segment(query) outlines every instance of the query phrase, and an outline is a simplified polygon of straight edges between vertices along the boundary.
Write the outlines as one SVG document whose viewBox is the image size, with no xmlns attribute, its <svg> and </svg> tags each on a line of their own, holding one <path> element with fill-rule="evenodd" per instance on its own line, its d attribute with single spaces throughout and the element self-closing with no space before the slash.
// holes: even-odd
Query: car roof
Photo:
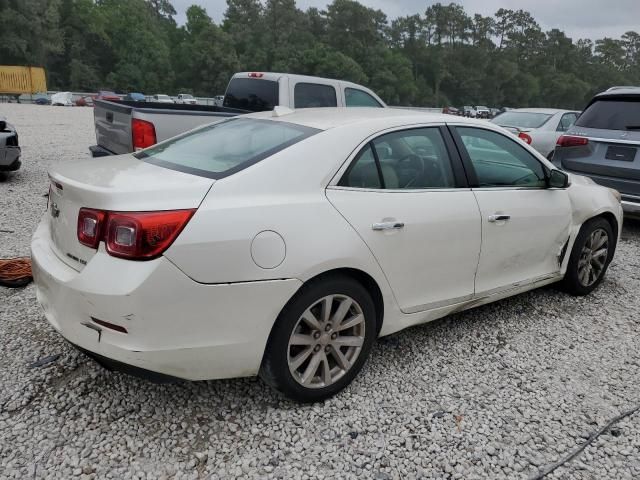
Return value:
<svg viewBox="0 0 640 480">
<path fill-rule="evenodd" d="M 334 107 L 325 107 L 293 110 L 286 109 L 243 115 L 242 118 L 250 118 L 267 119 L 292 123 L 322 130 L 326 130 L 351 124 L 360 123 L 376 122 L 388 120 L 389 127 L 421 123 L 444 123 L 448 122 L 465 123 L 487 126 L 487 122 L 439 113 L 435 113 L 397 108 L 380 108 L 360 107 L 356 108 Z"/>
<path fill-rule="evenodd" d="M 508 112 L 512 112 L 535 113 L 540 113 L 553 115 L 559 113 L 569 113 L 576 112 L 576 110 L 555 109 L 553 108 L 520 108 L 508 110 Z"/>
<path fill-rule="evenodd" d="M 640 87 L 612 87 L 606 91 L 596 94 L 594 98 L 599 98 L 613 96 L 611 97 L 622 96 L 636 96 L 640 95 Z"/>
</svg>

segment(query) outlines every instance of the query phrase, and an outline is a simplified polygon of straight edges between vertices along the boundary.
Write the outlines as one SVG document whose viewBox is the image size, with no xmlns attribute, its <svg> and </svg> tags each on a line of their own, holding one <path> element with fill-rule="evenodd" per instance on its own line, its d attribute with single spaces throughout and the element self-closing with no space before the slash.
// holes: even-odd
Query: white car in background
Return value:
<svg viewBox="0 0 640 480">
<path fill-rule="evenodd" d="M 493 118 L 492 122 L 508 130 L 534 148 L 548 159 L 552 158 L 558 138 L 572 126 L 580 115 L 579 111 L 541 108 L 522 108 L 507 111 Z"/>
<path fill-rule="evenodd" d="M 197 105 L 197 101 L 196 98 L 189 94 L 179 94 L 176 99 L 175 102 L 177 104 Z"/>
<path fill-rule="evenodd" d="M 168 95 L 162 94 L 157 94 L 152 96 L 152 102 L 161 103 L 174 103 L 172 99 Z"/>
<path fill-rule="evenodd" d="M 462 107 L 463 115 L 464 116 L 470 118 L 474 118 L 478 115 L 477 114 L 475 107 L 471 106 L 466 106 L 466 105 Z"/>
<path fill-rule="evenodd" d="M 489 122 L 395 109 L 371 108 L 343 109 L 330 108 L 291 110 L 278 106 L 274 111 L 238 116 L 185 133 L 134 154 L 60 163 L 51 172 L 49 207 L 32 239 L 32 260 L 38 298 L 51 325 L 70 342 L 103 364 L 135 374 L 196 380 L 259 375 L 269 384 L 299 402 L 328 398 L 350 383 L 364 364 L 377 337 L 555 282 L 574 295 L 587 295 L 602 281 L 619 239 L 622 216 L 619 194 L 579 176 L 569 177 L 528 146 Z"/>
<path fill-rule="evenodd" d="M 59 92 L 52 95 L 51 98 L 51 105 L 56 106 L 73 106 L 72 97 L 72 92 Z"/>
<path fill-rule="evenodd" d="M 475 106 L 476 118 L 481 118 L 486 119 L 491 118 L 491 111 L 489 107 L 483 106 Z"/>
</svg>

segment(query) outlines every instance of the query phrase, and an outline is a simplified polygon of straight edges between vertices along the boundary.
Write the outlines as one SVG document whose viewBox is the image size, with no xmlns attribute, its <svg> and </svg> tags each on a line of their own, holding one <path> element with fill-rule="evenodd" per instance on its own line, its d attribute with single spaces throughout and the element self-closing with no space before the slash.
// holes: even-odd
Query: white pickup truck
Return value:
<svg viewBox="0 0 640 480">
<path fill-rule="evenodd" d="M 193 105 L 197 104 L 197 100 L 192 95 L 188 94 L 184 94 L 180 93 L 176 98 L 174 103 L 179 104 L 184 104 Z"/>
<path fill-rule="evenodd" d="M 172 137 L 201 125 L 244 113 L 273 110 L 277 105 L 294 109 L 322 107 L 371 107 L 386 108 L 385 103 L 373 92 L 365 87 L 350 82 L 309 76 L 262 72 L 245 72 L 235 74 L 228 84 L 222 107 L 215 106 L 180 104 L 161 104 L 148 101 L 142 106 L 135 102 L 95 100 L 94 115 L 97 145 L 90 147 L 93 157 L 133 152 Z"/>
</svg>

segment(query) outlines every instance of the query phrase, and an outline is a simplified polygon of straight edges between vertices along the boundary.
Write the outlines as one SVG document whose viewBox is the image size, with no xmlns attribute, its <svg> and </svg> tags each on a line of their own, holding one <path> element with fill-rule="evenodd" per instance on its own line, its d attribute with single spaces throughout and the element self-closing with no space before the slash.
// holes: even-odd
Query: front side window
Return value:
<svg viewBox="0 0 640 480">
<path fill-rule="evenodd" d="M 295 108 L 335 107 L 337 106 L 337 100 L 336 91 L 333 86 L 327 85 L 308 83 L 299 83 L 295 85 L 294 92 L 294 104 Z"/>
<path fill-rule="evenodd" d="M 479 187 L 521 187 L 546 188 L 546 180 L 545 169 L 541 163 L 514 140 L 496 132 L 479 128 L 457 127 L 457 131 L 461 138 L 467 152 L 476 175 Z"/>
<path fill-rule="evenodd" d="M 347 107 L 372 107 L 379 108 L 383 106 L 372 96 L 366 92 L 358 89 L 350 88 L 345 88 L 345 99 Z"/>
<path fill-rule="evenodd" d="M 444 141 L 438 128 L 417 128 L 382 135 L 371 142 L 360 152 L 338 185 L 358 188 L 413 189 L 455 188 L 456 184 L 451 163 Z"/>
<path fill-rule="evenodd" d="M 139 152 L 136 156 L 144 161 L 164 167 L 210 178 L 222 178 L 243 169 L 276 153 L 318 132 L 319 130 L 295 124 L 277 121 L 235 118 L 198 129 L 166 141 Z"/>
</svg>

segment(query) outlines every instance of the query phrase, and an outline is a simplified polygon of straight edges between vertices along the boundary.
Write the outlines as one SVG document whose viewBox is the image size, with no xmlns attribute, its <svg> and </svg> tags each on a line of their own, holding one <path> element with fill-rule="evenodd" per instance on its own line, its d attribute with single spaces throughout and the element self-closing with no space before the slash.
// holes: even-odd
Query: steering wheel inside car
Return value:
<svg viewBox="0 0 640 480">
<path fill-rule="evenodd" d="M 412 172 L 411 176 L 412 176 L 402 188 L 409 188 L 414 185 L 417 180 L 424 177 L 425 173 L 425 167 L 423 159 L 419 156 L 415 154 L 409 154 L 401 158 L 398 161 L 399 178 L 403 179 L 407 177 L 401 173 L 409 171 Z"/>
</svg>

